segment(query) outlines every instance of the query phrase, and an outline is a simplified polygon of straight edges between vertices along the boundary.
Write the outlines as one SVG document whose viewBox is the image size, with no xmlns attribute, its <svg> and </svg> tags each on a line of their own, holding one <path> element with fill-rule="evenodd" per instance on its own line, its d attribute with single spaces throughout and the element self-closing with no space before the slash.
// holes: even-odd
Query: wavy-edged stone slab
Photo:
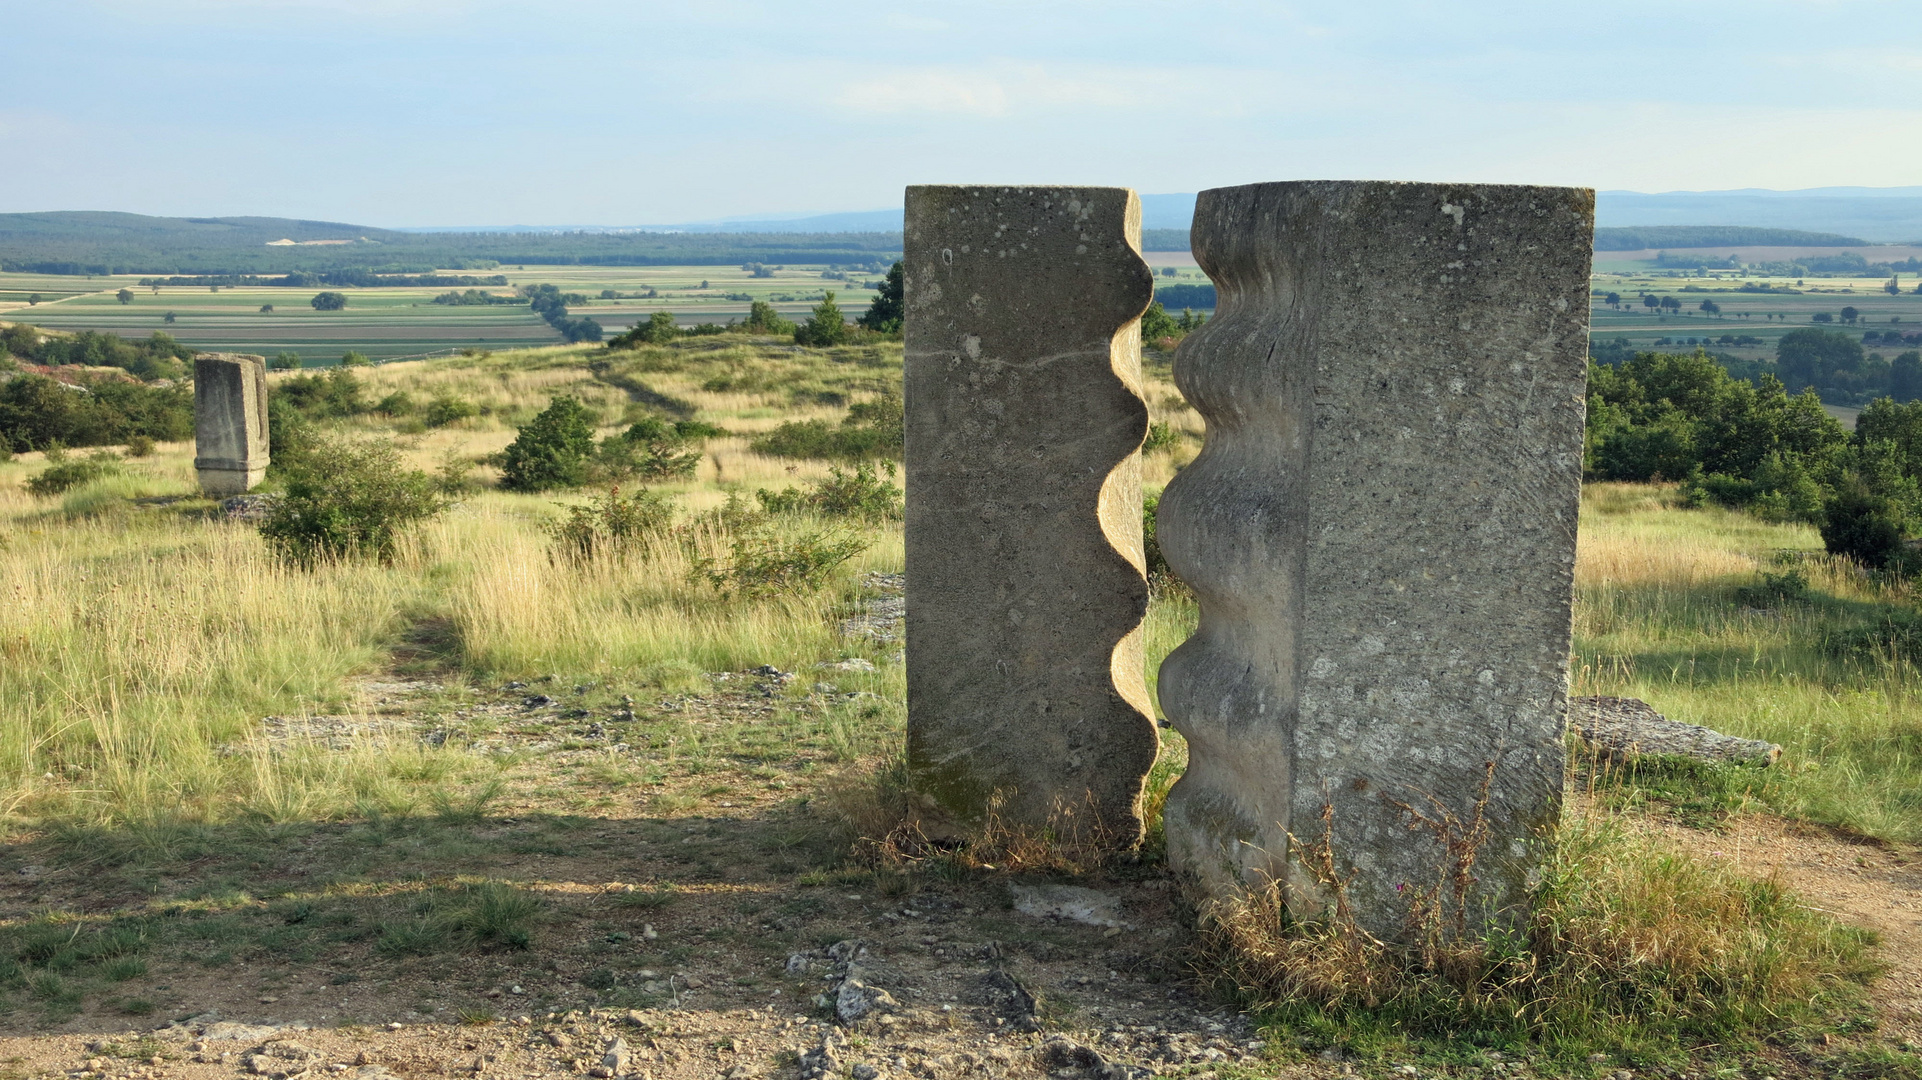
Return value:
<svg viewBox="0 0 1922 1080">
<path fill-rule="evenodd" d="M 1147 600 L 1141 535 L 1140 448 L 1149 422 L 1140 377 L 1139 317 L 1152 299 L 1152 274 L 1139 253 L 1140 204 L 1133 191 L 1121 188 L 916 186 L 906 191 L 905 335 L 908 766 L 916 789 L 938 820 L 1073 832 L 1082 841 L 1130 847 L 1142 837 L 1141 792 L 1159 745 L 1145 682 L 1142 630 Z"/>
<path fill-rule="evenodd" d="M 200 487 L 207 495 L 232 496 L 243 495 L 263 479 L 270 460 L 267 421 L 267 390 L 264 357 L 244 354 L 201 354 L 195 358 L 195 466 Z"/>
<path fill-rule="evenodd" d="M 1645 755 L 1681 756 L 1712 762 L 1725 762 L 1769 766 L 1779 759 L 1783 747 L 1769 742 L 1727 735 L 1702 726 L 1669 720 L 1641 699 L 1608 696 L 1575 697 L 1570 703 L 1570 725 L 1584 741 L 1611 761 L 1624 762 Z"/>
<path fill-rule="evenodd" d="M 1297 915 L 1318 916 L 1331 895 L 1291 853 L 1290 833 L 1311 851 L 1325 839 L 1357 920 L 1377 936 L 1398 937 L 1415 896 L 1441 888 L 1453 918 L 1457 841 L 1479 833 L 1470 886 L 1459 899 L 1470 925 L 1513 920 L 1524 904 L 1537 860 L 1531 840 L 1559 814 L 1586 369 L 1586 317 L 1594 196 L 1584 188 L 1303 181 L 1218 189 L 1199 195 L 1192 248 L 1219 291 L 1217 315 L 1179 350 L 1176 381 L 1208 423 L 1204 452 L 1169 485 L 1160 502 L 1157 535 L 1170 565 L 1200 598 L 1200 628 L 1160 669 L 1161 706 L 1189 743 L 1190 765 L 1167 802 L 1169 856 L 1218 895 L 1278 881 Z"/>
</svg>

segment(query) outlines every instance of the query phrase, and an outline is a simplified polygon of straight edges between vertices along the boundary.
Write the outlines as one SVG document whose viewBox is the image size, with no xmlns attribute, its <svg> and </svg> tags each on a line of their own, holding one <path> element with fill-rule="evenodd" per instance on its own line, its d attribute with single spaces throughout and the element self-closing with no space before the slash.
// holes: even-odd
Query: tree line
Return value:
<svg viewBox="0 0 1922 1080">
<path fill-rule="evenodd" d="M 1922 402 L 1877 398 L 1861 413 L 1853 434 L 1826 413 L 1813 389 L 1795 393 L 1770 372 L 1751 381 L 1734 376 L 1701 351 L 1687 355 L 1643 353 L 1617 363 L 1590 362 L 1584 471 L 1589 480 L 1678 481 L 1690 502 L 1743 509 L 1771 521 L 1805 521 L 1819 527 L 1828 549 L 1878 569 L 1910 560 L 1904 541 L 1922 532 Z"/>
</svg>

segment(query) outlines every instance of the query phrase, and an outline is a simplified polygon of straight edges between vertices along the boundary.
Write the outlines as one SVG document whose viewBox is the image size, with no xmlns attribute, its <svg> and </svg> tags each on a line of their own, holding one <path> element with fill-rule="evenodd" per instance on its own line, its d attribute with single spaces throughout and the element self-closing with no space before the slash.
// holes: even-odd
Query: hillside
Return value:
<svg viewBox="0 0 1922 1080">
<path fill-rule="evenodd" d="M 892 261 L 900 252 L 900 233 L 726 233 L 694 234 L 638 232 L 406 233 L 350 224 L 271 218 L 169 218 L 110 212 L 80 211 L 0 214 L 0 270 L 48 273 L 255 274 L 354 268 L 416 273 L 439 269 L 477 269 L 503 265 L 725 265 L 747 263 L 865 264 Z M 280 238 L 297 241 L 294 246 L 269 246 Z"/>
</svg>

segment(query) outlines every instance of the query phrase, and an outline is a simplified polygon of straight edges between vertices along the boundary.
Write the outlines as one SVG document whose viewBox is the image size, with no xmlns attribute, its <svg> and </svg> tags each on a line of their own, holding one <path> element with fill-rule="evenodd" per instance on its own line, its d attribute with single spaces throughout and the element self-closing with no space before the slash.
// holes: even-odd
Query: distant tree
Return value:
<svg viewBox="0 0 1922 1080">
<path fill-rule="evenodd" d="M 1848 323 L 1852 323 L 1856 322 L 1860 315 L 1859 310 L 1851 306 L 1846 306 L 1841 309 L 1840 316 L 1843 322 Z"/>
<path fill-rule="evenodd" d="M 1891 295 L 1896 295 L 1900 293 L 1899 275 L 1892 274 L 1891 278 L 1883 287 L 1885 292 Z"/>
<path fill-rule="evenodd" d="M 298 353 L 290 351 L 283 351 L 278 353 L 268 361 L 268 367 L 275 370 L 295 370 L 302 367 L 302 360 Z"/>
<path fill-rule="evenodd" d="M 1158 344 L 1165 339 L 1178 338 L 1180 329 L 1175 319 L 1168 315 L 1160 301 L 1152 301 L 1140 319 L 1140 329 L 1142 341 L 1146 343 Z"/>
<path fill-rule="evenodd" d="M 1621 305 L 1622 299 L 1619 293 L 1610 292 L 1606 294 L 1605 301 L 1611 308 L 1617 308 Z"/>
<path fill-rule="evenodd" d="M 1782 380 L 1792 392 L 1806 387 L 1827 385 L 1832 375 L 1840 371 L 1854 372 L 1862 363 L 1864 356 L 1861 343 L 1844 333 L 1805 327 L 1788 333 L 1777 341 L 1777 366 Z"/>
<path fill-rule="evenodd" d="M 902 331 L 904 320 L 904 268 L 902 262 L 898 261 L 893 264 L 872 301 L 869 310 L 858 320 L 860 324 L 874 331 L 893 334 Z"/>
<path fill-rule="evenodd" d="M 748 316 L 742 328 L 750 333 L 757 333 L 777 336 L 790 335 L 795 332 L 795 324 L 781 316 L 770 302 L 756 300 L 751 302 Z"/>
<path fill-rule="evenodd" d="M 344 309 L 347 305 L 347 297 L 339 292 L 325 291 L 315 295 L 310 302 L 314 309 L 320 311 L 336 311 Z"/>
<path fill-rule="evenodd" d="M 367 356 L 356 351 L 350 351 L 341 356 L 340 367 L 347 367 L 370 366 L 371 362 Z"/>
<path fill-rule="evenodd" d="M 1680 301 L 1671 296 L 1662 296 L 1659 301 L 1659 305 L 1665 311 L 1673 311 L 1679 313 L 1681 306 Z"/>
<path fill-rule="evenodd" d="M 1890 381 L 1891 396 L 1899 403 L 1905 403 L 1922 398 L 1922 352 L 1910 350 L 1899 355 L 1891 362 Z"/>
<path fill-rule="evenodd" d="M 1644 294 L 1642 298 L 1642 305 L 1646 308 L 1653 310 L 1662 306 L 1660 300 L 1652 294 Z"/>
<path fill-rule="evenodd" d="M 1818 312 L 1811 316 L 1812 322 L 1819 323 L 1830 323 L 1834 321 L 1834 317 L 1831 313 L 1823 312 Z"/>
<path fill-rule="evenodd" d="M 170 325 L 176 323 L 176 316 L 174 312 L 170 311 L 165 313 L 163 318 L 163 322 Z"/>
<path fill-rule="evenodd" d="M 157 295 L 161 292 L 161 287 L 157 284 L 150 286 L 152 294 Z"/>
<path fill-rule="evenodd" d="M 1718 315 L 1721 309 L 1713 300 L 1704 299 L 1698 306 L 1699 310 L 1710 315 Z"/>
<path fill-rule="evenodd" d="M 30 306 L 36 306 L 42 299 L 41 293 L 33 293 L 29 295 L 28 300 Z"/>
<path fill-rule="evenodd" d="M 835 292 L 826 291 L 822 302 L 813 309 L 809 320 L 794 330 L 794 339 L 797 344 L 816 347 L 829 347 L 843 343 L 848 337 L 848 327 L 835 300 Z"/>
<path fill-rule="evenodd" d="M 259 313 L 272 313 L 274 310 L 274 305 L 270 304 L 263 304 L 259 309 Z"/>
<path fill-rule="evenodd" d="M 130 289 L 122 288 L 116 294 L 116 298 L 119 303 L 123 305 L 130 304 L 134 297 L 133 293 Z"/>
</svg>

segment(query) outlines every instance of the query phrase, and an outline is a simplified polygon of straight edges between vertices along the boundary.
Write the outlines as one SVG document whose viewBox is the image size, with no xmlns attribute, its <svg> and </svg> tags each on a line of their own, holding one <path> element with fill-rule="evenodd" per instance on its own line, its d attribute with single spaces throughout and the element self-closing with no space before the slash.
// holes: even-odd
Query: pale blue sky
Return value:
<svg viewBox="0 0 1922 1080">
<path fill-rule="evenodd" d="M 1645 190 L 1922 183 L 1922 11 L 1913 0 L 1702 0 L 1693 3 L 1135 2 L 814 3 L 711 0 L 670 4 L 465 0 L 18 0 L 0 7 L 0 210 L 113 209 L 176 215 L 262 214 L 343 220 L 379 226 L 673 222 L 752 214 L 870 209 L 898 205 L 902 186 L 917 182 L 1078 182 L 1170 192 L 1276 178 L 1357 178 L 1550 182 Z"/>
</svg>

